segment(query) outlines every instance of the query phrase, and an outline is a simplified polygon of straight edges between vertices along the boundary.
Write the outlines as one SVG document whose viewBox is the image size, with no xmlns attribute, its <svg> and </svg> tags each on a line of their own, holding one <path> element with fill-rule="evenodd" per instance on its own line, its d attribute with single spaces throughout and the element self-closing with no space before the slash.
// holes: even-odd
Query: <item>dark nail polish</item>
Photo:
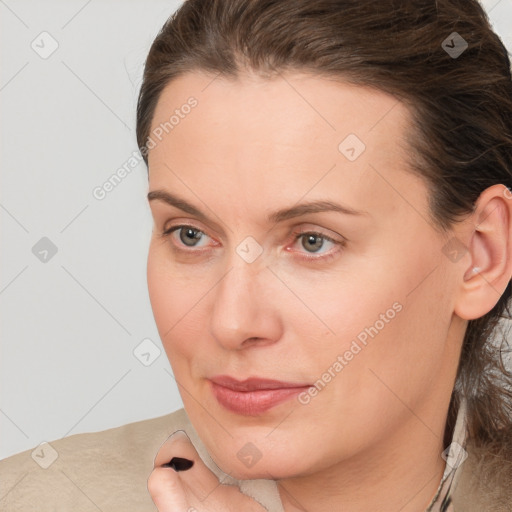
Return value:
<svg viewBox="0 0 512 512">
<path fill-rule="evenodd" d="M 185 458 L 177 457 L 173 457 L 168 463 L 164 463 L 161 467 L 169 467 L 173 469 L 178 472 L 181 471 L 185 471 L 189 469 L 193 466 L 194 462 L 194 461 Z"/>
</svg>

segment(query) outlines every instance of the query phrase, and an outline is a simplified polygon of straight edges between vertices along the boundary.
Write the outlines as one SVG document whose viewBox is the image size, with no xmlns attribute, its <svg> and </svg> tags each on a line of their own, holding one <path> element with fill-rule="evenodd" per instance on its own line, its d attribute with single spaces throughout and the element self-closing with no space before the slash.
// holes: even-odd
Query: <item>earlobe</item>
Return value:
<svg viewBox="0 0 512 512">
<path fill-rule="evenodd" d="M 509 195 L 504 192 L 509 190 L 503 185 L 495 185 L 483 191 L 477 202 L 474 212 L 468 221 L 472 223 L 474 227 L 468 241 L 467 248 L 471 258 L 468 264 L 466 257 L 463 277 L 460 284 L 460 293 L 455 308 L 455 313 L 463 319 L 470 320 L 482 317 L 492 309 L 504 292 L 512 274 L 512 200 Z"/>
</svg>

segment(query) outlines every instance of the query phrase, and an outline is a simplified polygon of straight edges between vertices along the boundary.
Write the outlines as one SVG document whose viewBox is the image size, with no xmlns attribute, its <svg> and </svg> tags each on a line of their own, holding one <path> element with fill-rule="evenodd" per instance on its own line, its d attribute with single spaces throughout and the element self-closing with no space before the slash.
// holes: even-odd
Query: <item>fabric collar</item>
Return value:
<svg viewBox="0 0 512 512">
<path fill-rule="evenodd" d="M 425 512 L 455 512 L 452 501 L 452 497 L 462 470 L 461 469 L 463 463 L 467 457 L 466 447 L 467 439 L 467 402 L 465 398 L 462 398 L 453 432 L 451 444 L 443 452 L 442 456 L 446 463 L 444 473 L 436 494 L 427 508 Z"/>
</svg>

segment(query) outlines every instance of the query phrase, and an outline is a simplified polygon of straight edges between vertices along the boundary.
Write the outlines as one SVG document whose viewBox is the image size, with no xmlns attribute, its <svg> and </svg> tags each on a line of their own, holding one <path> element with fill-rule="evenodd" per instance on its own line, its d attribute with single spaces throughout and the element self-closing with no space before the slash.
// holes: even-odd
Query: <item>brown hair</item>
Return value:
<svg viewBox="0 0 512 512">
<path fill-rule="evenodd" d="M 163 88 L 173 79 L 189 71 L 199 70 L 234 78 L 249 69 L 268 79 L 286 70 L 306 72 L 375 88 L 391 94 L 408 106 L 413 117 L 413 130 L 408 138 L 411 171 L 422 176 L 429 189 L 430 216 L 434 227 L 444 233 L 463 216 L 473 212 L 476 200 L 487 187 L 500 183 L 512 190 L 512 87 L 509 56 L 500 39 L 492 30 L 485 12 L 476 0 L 188 0 L 168 19 L 153 42 L 146 61 L 137 107 L 137 142 L 147 165 L 147 142 L 156 105 Z M 511 292 L 511 281 L 491 312 L 478 319 L 469 321 L 448 416 L 445 445 L 462 396 L 467 397 L 469 432 L 476 445 L 496 446 L 502 451 L 506 445 L 510 457 L 512 432 L 512 375 L 503 364 L 507 336 L 499 340 L 498 323 L 507 307 Z M 461 36 L 469 45 L 459 56 L 449 50 L 458 48 Z"/>
</svg>

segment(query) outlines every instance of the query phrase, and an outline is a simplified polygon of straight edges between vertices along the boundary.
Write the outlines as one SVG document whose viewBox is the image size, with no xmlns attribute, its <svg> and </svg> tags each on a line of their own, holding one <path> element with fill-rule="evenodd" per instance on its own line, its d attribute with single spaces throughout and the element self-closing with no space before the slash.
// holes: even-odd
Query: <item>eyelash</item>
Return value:
<svg viewBox="0 0 512 512">
<path fill-rule="evenodd" d="M 293 241 L 294 243 L 306 235 L 311 235 L 319 237 L 338 246 L 338 250 L 331 251 L 321 256 L 315 256 L 311 253 L 312 256 L 300 256 L 301 259 L 308 261 L 320 261 L 325 262 L 335 257 L 346 244 L 346 240 L 339 241 L 320 232 L 305 230 L 300 231 L 295 231 L 292 233 L 294 237 Z M 205 232 L 191 225 L 176 225 L 169 228 L 161 233 L 160 234 L 161 238 L 167 239 L 171 237 L 172 233 L 181 229 L 188 228 L 204 235 L 208 236 Z M 183 249 L 177 246 L 174 242 L 170 242 L 175 251 L 187 254 L 202 252 L 194 249 Z"/>
</svg>

